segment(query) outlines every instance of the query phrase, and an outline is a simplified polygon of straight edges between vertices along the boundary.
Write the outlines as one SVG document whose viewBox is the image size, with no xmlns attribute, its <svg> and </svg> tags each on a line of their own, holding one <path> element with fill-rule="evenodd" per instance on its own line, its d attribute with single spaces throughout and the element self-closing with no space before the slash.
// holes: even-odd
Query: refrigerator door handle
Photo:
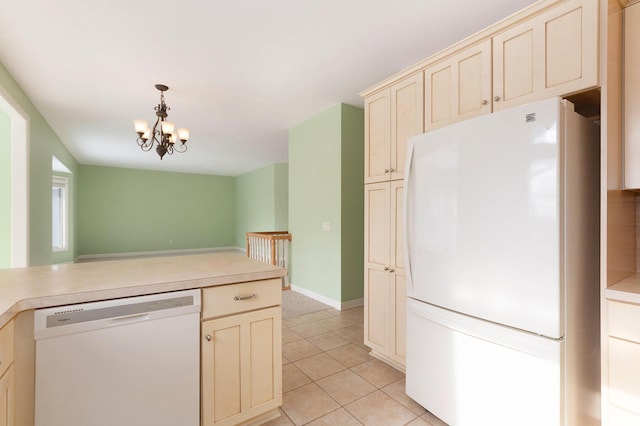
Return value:
<svg viewBox="0 0 640 426">
<path fill-rule="evenodd" d="M 403 203 L 403 216 L 404 245 L 403 249 L 405 258 L 406 270 L 406 275 L 412 290 L 414 289 L 411 264 L 411 239 L 412 235 L 410 226 L 412 218 L 410 212 L 411 201 L 409 196 L 410 190 L 410 182 L 413 163 L 414 144 L 412 140 L 408 142 L 407 151 L 406 168 L 404 180 Z"/>
</svg>

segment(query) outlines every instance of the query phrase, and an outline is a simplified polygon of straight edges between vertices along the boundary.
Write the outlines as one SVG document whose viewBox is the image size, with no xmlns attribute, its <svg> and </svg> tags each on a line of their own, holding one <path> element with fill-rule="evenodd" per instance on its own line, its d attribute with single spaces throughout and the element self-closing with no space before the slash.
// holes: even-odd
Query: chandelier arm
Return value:
<svg viewBox="0 0 640 426">
<path fill-rule="evenodd" d="M 154 125 L 151 132 L 151 138 L 152 140 L 151 145 L 153 145 L 153 141 L 157 142 L 155 143 L 160 143 L 158 139 L 158 134 L 161 133 L 161 128 L 158 132 L 157 129 L 158 125 L 160 122 L 160 117 L 158 116 Z"/>
<path fill-rule="evenodd" d="M 173 149 L 177 152 L 179 153 L 183 153 L 187 151 L 187 147 L 186 143 L 182 143 L 179 141 L 177 141 L 174 145 Z"/>
<path fill-rule="evenodd" d="M 149 139 L 146 141 L 143 139 L 139 138 L 138 137 L 136 141 L 138 145 L 143 151 L 149 151 L 153 146 L 153 139 Z"/>
</svg>

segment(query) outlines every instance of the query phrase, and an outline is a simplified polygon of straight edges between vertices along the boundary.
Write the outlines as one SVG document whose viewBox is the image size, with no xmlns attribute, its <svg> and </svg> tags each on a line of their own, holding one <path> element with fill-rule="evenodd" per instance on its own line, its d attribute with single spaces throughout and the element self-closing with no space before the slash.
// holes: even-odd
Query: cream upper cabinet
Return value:
<svg viewBox="0 0 640 426">
<path fill-rule="evenodd" d="M 373 354 L 399 368 L 404 368 L 405 360 L 406 320 L 406 284 L 403 253 L 402 222 L 403 181 L 395 181 L 365 185 L 365 319 L 364 323 L 365 335 L 365 344 L 371 348 Z"/>
<path fill-rule="evenodd" d="M 491 40 L 487 39 L 425 69 L 425 131 L 450 124 L 454 122 L 491 112 L 491 105 L 492 93 L 491 89 L 492 79 Z"/>
<path fill-rule="evenodd" d="M 408 138 L 423 132 L 423 73 L 419 72 L 402 80 L 388 88 L 381 91 L 365 99 L 365 183 L 372 183 L 384 181 L 403 179 L 406 150 L 406 142 Z"/>
<path fill-rule="evenodd" d="M 391 133 L 390 90 L 386 89 L 365 99 L 365 183 L 368 183 L 389 180 Z"/>
<path fill-rule="evenodd" d="M 623 80 L 624 102 L 624 187 L 630 189 L 640 189 L 640 3 L 636 3 L 624 9 L 624 76 Z"/>
<path fill-rule="evenodd" d="M 598 86 L 598 73 L 599 35 L 598 14 L 599 2 L 594 0 L 570 0 L 521 23 L 493 37 L 493 111 L 553 96 L 561 96 Z"/>
<path fill-rule="evenodd" d="M 423 105 L 424 93 L 423 72 L 420 72 L 391 86 L 390 90 L 391 100 L 391 157 L 390 170 L 391 180 L 403 179 L 404 177 L 406 154 L 406 148 L 407 140 L 411 137 L 423 133 Z"/>
</svg>

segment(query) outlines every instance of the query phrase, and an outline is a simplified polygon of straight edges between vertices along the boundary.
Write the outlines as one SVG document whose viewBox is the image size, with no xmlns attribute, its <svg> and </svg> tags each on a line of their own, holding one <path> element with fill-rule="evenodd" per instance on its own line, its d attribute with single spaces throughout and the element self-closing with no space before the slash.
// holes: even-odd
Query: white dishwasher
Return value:
<svg viewBox="0 0 640 426">
<path fill-rule="evenodd" d="M 200 419 L 200 355 L 199 335 L 201 299 L 199 290 L 182 291 L 42 309 L 35 312 L 34 329 L 36 344 L 35 426 L 198 426 Z"/>
</svg>

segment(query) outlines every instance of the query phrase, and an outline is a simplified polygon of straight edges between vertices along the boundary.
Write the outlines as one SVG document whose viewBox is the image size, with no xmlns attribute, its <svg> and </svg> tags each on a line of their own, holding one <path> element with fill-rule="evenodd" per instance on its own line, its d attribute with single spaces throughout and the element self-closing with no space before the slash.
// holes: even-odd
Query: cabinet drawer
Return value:
<svg viewBox="0 0 640 426">
<path fill-rule="evenodd" d="M 637 415 L 640 414 L 640 365 L 638 361 L 640 358 L 640 344 L 610 337 L 609 339 L 609 398 L 611 403 L 630 411 Z"/>
<path fill-rule="evenodd" d="M 608 301 L 608 323 L 609 335 L 623 339 L 634 341 L 640 343 L 640 305 L 636 305 L 631 303 Z"/>
<path fill-rule="evenodd" d="M 204 287 L 202 295 L 202 304 L 203 318 L 208 318 L 221 316 L 258 309 L 270 306 L 280 305 L 282 296 L 281 279 L 273 279 L 269 280 L 257 281 L 205 288 Z"/>
<path fill-rule="evenodd" d="M 11 321 L 3 327 L 0 331 L 0 375 L 1 377 L 12 363 L 14 355 L 13 345 L 14 339 L 14 326 L 13 321 Z"/>
</svg>

